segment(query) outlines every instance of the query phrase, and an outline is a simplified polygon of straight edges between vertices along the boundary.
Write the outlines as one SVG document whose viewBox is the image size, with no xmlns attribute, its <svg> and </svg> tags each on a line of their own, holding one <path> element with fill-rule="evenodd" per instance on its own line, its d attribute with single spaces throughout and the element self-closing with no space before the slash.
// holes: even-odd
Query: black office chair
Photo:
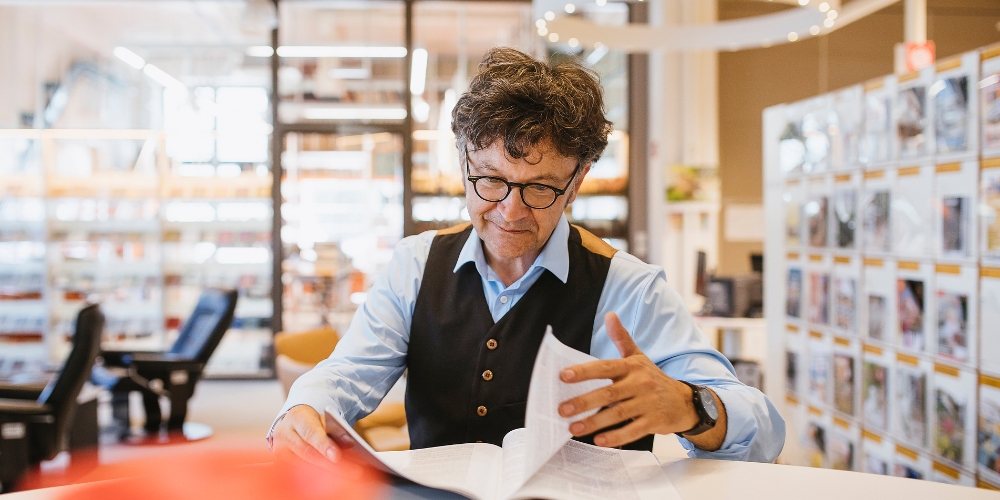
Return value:
<svg viewBox="0 0 1000 500">
<path fill-rule="evenodd" d="M 144 430 L 150 434 L 160 434 L 162 417 L 159 401 L 161 395 L 170 399 L 170 414 L 166 428 L 167 432 L 182 431 L 192 440 L 209 436 L 212 431 L 206 426 L 185 426 L 188 402 L 209 359 L 233 321 L 237 297 L 237 290 L 206 289 L 202 294 L 190 318 L 184 323 L 179 336 L 168 352 L 102 351 L 103 366 L 95 368 L 92 380 L 112 392 L 112 414 L 117 426 L 122 430 L 122 437 L 130 437 L 128 398 L 130 392 L 137 391 L 142 393 L 146 419 Z M 141 441 L 143 436 L 135 436 Z"/>
<path fill-rule="evenodd" d="M 0 399 L 0 492 L 9 491 L 27 468 L 42 461 L 51 459 L 65 449 L 77 404 L 77 398 L 99 352 L 104 323 L 104 317 L 97 305 L 89 305 L 81 310 L 77 318 L 71 351 L 59 373 L 48 383 L 37 399 Z"/>
</svg>

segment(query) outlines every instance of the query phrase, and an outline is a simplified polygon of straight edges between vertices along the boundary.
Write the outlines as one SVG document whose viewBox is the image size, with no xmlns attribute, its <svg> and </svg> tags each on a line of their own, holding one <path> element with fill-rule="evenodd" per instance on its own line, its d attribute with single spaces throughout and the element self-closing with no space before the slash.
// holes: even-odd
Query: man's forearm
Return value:
<svg viewBox="0 0 1000 500">
<path fill-rule="evenodd" d="M 719 416 L 714 427 L 706 432 L 693 436 L 683 436 L 698 448 L 707 451 L 715 451 L 721 448 L 724 442 L 727 431 L 727 415 L 725 407 L 721 400 L 713 390 L 709 389 L 715 401 L 716 406 L 719 410 Z M 690 410 L 694 411 L 693 406 Z"/>
</svg>

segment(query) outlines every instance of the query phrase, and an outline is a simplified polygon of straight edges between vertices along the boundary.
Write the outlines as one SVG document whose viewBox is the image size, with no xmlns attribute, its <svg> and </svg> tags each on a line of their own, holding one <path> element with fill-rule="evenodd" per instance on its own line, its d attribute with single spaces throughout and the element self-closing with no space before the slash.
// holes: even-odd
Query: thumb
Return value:
<svg viewBox="0 0 1000 500">
<path fill-rule="evenodd" d="M 623 358 L 642 353 L 628 332 L 622 324 L 616 313 L 610 312 L 605 315 L 605 325 L 608 336 L 617 348 Z"/>
</svg>

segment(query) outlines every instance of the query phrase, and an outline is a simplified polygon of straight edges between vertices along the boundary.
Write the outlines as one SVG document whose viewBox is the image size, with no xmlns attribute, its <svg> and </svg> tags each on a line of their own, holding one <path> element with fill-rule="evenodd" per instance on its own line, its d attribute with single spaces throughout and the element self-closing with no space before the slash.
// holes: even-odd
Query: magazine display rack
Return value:
<svg viewBox="0 0 1000 500">
<path fill-rule="evenodd" d="M 939 62 L 918 72 L 882 78 L 800 102 L 770 107 L 764 113 L 765 210 L 785 217 L 767 219 L 766 259 L 782 264 L 765 268 L 770 372 L 786 374 L 768 381 L 768 392 L 782 406 L 788 425 L 784 462 L 924 479 L 1000 489 L 1000 304 L 1000 47 L 989 47 Z"/>
</svg>

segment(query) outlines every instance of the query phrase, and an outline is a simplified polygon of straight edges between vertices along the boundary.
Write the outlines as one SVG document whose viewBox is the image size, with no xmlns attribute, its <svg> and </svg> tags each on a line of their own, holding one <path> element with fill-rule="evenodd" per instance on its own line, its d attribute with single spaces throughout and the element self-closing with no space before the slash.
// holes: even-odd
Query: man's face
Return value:
<svg viewBox="0 0 1000 500">
<path fill-rule="evenodd" d="M 524 205 L 519 187 L 513 187 L 507 197 L 499 202 L 487 202 L 477 195 L 471 182 L 465 180 L 467 204 L 472 223 L 486 247 L 487 255 L 495 258 L 512 259 L 537 256 L 558 223 L 565 207 L 575 199 L 580 184 L 590 166 L 584 166 L 573 176 L 577 166 L 577 159 L 560 155 L 547 140 L 542 142 L 523 158 L 513 159 L 508 156 L 501 140 L 497 140 L 489 148 L 468 152 L 468 174 L 472 176 L 486 176 L 497 177 L 513 183 L 538 183 L 562 189 L 573 180 L 565 194 L 558 197 L 552 205 L 544 209 L 534 209 Z"/>
</svg>

